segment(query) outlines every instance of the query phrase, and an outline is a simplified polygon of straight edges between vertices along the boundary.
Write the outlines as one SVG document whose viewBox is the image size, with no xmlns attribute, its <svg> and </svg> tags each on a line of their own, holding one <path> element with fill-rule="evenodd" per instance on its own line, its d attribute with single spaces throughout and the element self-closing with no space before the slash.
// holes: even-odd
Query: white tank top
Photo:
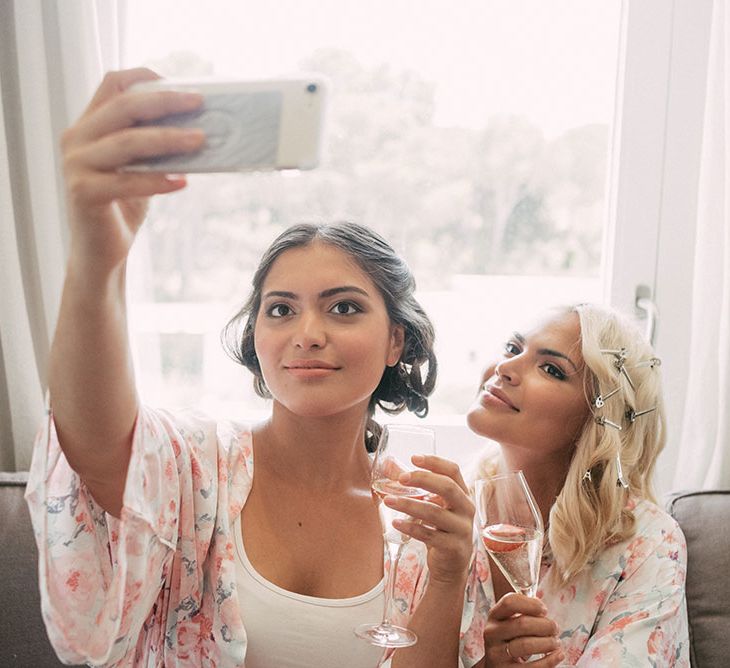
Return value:
<svg viewBox="0 0 730 668">
<path fill-rule="evenodd" d="M 377 623 L 382 619 L 384 600 L 384 584 L 382 580 L 371 590 L 359 596 L 343 599 L 327 599 L 302 595 L 288 591 L 266 580 L 252 566 L 245 552 L 239 516 L 233 527 L 236 545 L 236 578 L 242 617 L 248 640 L 245 663 L 247 668 L 375 668 L 383 652 L 381 648 L 375 647 L 356 637 L 352 629 L 362 623 Z"/>
</svg>

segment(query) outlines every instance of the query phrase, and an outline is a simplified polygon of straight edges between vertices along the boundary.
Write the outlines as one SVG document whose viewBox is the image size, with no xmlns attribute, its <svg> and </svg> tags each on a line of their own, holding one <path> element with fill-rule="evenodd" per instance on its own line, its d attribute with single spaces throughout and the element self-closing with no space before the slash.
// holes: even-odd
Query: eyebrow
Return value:
<svg viewBox="0 0 730 668">
<path fill-rule="evenodd" d="M 355 293 L 360 294 L 366 297 L 370 297 L 369 293 L 363 289 L 356 286 L 347 285 L 345 286 L 340 286 L 327 289 L 319 293 L 318 297 L 321 299 L 325 299 L 343 293 Z M 263 295 L 263 299 L 275 297 L 290 299 L 294 300 L 298 299 L 298 295 L 295 293 L 287 291 L 271 291 Z"/>
<path fill-rule="evenodd" d="M 546 348 L 541 348 L 536 352 L 540 355 L 544 355 L 551 356 L 563 359 L 570 363 L 576 372 L 578 372 L 578 369 L 575 363 L 566 355 L 558 351 L 552 349 Z M 513 335 L 520 343 L 524 345 L 526 341 L 525 337 L 518 332 L 514 331 Z"/>
</svg>

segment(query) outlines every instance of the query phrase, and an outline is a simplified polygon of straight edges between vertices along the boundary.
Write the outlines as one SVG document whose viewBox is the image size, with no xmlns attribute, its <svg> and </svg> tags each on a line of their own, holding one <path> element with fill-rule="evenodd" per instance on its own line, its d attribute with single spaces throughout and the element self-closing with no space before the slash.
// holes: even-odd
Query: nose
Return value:
<svg viewBox="0 0 730 668">
<path fill-rule="evenodd" d="M 515 385 L 519 383 L 520 379 L 518 367 L 518 360 L 519 356 L 507 358 L 495 365 L 494 373 L 505 382 Z"/>
<path fill-rule="evenodd" d="M 298 348 L 305 350 L 309 350 L 322 348 L 326 342 L 326 333 L 324 324 L 318 314 L 312 313 L 304 313 L 300 315 L 293 337 L 293 344 Z"/>
</svg>

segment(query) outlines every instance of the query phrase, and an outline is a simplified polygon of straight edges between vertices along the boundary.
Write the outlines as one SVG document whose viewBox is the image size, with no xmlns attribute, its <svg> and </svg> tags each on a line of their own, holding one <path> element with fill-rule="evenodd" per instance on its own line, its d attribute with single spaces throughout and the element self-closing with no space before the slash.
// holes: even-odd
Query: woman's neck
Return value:
<svg viewBox="0 0 730 668">
<path fill-rule="evenodd" d="M 311 487 L 331 491 L 339 487 L 348 489 L 355 485 L 370 485 L 370 460 L 364 444 L 367 416 L 362 407 L 355 407 L 351 410 L 325 417 L 308 418 L 293 414 L 281 404 L 274 402 L 272 414 L 268 421 L 259 426 L 254 435 L 256 464 L 267 466 L 269 472 L 292 483 L 301 482 Z"/>
<path fill-rule="evenodd" d="M 522 470 L 532 493 L 540 509 L 543 520 L 546 527 L 551 508 L 562 488 L 569 468 L 571 459 L 569 453 L 561 452 L 542 455 L 531 449 L 529 450 L 501 445 L 501 464 L 505 471 Z"/>
</svg>

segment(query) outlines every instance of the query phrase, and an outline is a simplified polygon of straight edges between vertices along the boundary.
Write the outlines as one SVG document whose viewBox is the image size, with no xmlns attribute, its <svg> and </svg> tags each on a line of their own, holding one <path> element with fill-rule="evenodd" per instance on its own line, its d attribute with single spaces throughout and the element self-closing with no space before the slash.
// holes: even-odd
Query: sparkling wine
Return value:
<svg viewBox="0 0 730 668">
<path fill-rule="evenodd" d="M 429 496 L 429 492 L 421 488 L 403 485 L 396 481 L 388 478 L 380 478 L 372 482 L 372 492 L 382 500 L 386 496 L 390 495 L 394 496 L 410 498 L 419 500 L 423 500 Z"/>
<path fill-rule="evenodd" d="M 371 486 L 373 494 L 382 501 L 384 497 L 389 495 L 420 500 L 425 498 L 430 494 L 421 488 L 403 485 L 396 481 L 388 478 L 380 478 L 373 481 Z M 395 545 L 401 545 L 407 543 L 411 537 L 399 531 L 391 525 L 394 519 L 411 519 L 407 515 L 380 503 L 379 505 L 384 531 L 384 538 L 386 542 Z"/>
<path fill-rule="evenodd" d="M 542 532 L 535 529 L 522 528 L 507 524 L 496 524 L 488 526 L 482 530 L 482 540 L 488 552 L 506 578 L 517 592 L 531 596 L 535 595 L 538 581 L 541 551 L 542 547 Z"/>
</svg>

